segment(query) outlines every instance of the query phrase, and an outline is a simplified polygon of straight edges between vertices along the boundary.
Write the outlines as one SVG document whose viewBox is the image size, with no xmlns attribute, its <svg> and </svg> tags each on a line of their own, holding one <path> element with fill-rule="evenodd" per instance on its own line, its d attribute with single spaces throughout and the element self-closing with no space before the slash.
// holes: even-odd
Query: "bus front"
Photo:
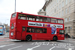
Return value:
<svg viewBox="0 0 75 50">
<path fill-rule="evenodd" d="M 10 29 L 9 38 L 12 39 L 16 39 L 16 33 L 15 35 L 16 31 L 16 23 L 17 13 L 13 13 L 11 16 L 10 23 Z"/>
<path fill-rule="evenodd" d="M 3 35 L 3 27 L 4 26 L 0 25 L 0 35 Z"/>
</svg>

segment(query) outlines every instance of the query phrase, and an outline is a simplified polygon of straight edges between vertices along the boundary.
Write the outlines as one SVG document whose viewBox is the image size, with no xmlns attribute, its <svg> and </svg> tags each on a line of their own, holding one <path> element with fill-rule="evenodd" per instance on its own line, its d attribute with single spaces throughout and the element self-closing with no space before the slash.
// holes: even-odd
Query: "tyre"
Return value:
<svg viewBox="0 0 75 50">
<path fill-rule="evenodd" d="M 57 41 L 57 37 L 55 35 L 53 38 L 53 41 Z"/>
<path fill-rule="evenodd" d="M 26 40 L 22 40 L 20 41 L 24 41 Z"/>
<path fill-rule="evenodd" d="M 50 40 L 46 40 L 44 41 L 48 41 Z"/>
<path fill-rule="evenodd" d="M 26 36 L 26 41 L 32 41 L 32 37 L 30 36 Z"/>
</svg>

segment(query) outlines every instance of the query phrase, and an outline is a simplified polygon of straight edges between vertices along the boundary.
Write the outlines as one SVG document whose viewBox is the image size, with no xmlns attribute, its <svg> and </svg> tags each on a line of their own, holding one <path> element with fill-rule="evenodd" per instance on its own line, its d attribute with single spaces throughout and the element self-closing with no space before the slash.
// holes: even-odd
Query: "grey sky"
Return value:
<svg viewBox="0 0 75 50">
<path fill-rule="evenodd" d="M 33 14 L 37 14 L 37 13 L 43 6 L 45 2 L 45 0 L 16 0 L 16 10 L 17 12 L 21 12 Z M 11 15 L 15 10 L 15 5 L 14 7 L 15 3 L 15 0 L 0 0 L 0 22 L 3 23 L 8 23 L 10 26 L 10 19 Z"/>
</svg>

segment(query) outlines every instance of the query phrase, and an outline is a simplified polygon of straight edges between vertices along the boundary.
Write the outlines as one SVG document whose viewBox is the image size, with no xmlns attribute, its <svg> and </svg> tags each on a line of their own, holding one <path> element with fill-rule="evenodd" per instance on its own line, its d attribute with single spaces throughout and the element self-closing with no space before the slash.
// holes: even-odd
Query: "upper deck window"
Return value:
<svg viewBox="0 0 75 50">
<path fill-rule="evenodd" d="M 24 14 L 19 14 L 18 17 L 18 19 L 21 19 L 26 20 L 26 15 Z"/>
<path fill-rule="evenodd" d="M 55 19 L 51 18 L 51 22 L 53 23 L 57 23 L 57 19 Z"/>
<path fill-rule="evenodd" d="M 36 19 L 36 21 L 43 21 L 43 17 L 41 17 L 37 16 Z"/>
<path fill-rule="evenodd" d="M 63 20 L 59 19 L 58 18 L 58 23 L 59 23 L 63 24 Z"/>
<path fill-rule="evenodd" d="M 44 17 L 44 22 L 50 22 L 50 18 L 48 18 Z"/>
<path fill-rule="evenodd" d="M 30 20 L 35 21 L 35 16 L 29 15 L 27 15 L 27 20 Z"/>
<path fill-rule="evenodd" d="M 16 17 L 16 13 L 14 13 L 13 15 L 12 13 L 12 18 L 15 17 Z"/>
</svg>

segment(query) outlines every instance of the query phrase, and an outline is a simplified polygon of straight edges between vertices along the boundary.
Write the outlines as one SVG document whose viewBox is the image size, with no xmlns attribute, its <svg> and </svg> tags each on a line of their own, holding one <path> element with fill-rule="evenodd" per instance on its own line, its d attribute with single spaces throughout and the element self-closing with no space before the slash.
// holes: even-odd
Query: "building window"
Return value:
<svg viewBox="0 0 75 50">
<path fill-rule="evenodd" d="M 64 7 L 64 2 L 62 2 L 62 7 Z"/>
<path fill-rule="evenodd" d="M 45 10 L 46 12 L 46 9 Z"/>
<path fill-rule="evenodd" d="M 70 16 L 68 20 L 70 21 Z"/>
<path fill-rule="evenodd" d="M 69 4 L 71 1 L 72 0 L 69 0 Z"/>
<path fill-rule="evenodd" d="M 62 17 L 64 14 L 64 9 L 62 12 Z"/>
<path fill-rule="evenodd" d="M 68 2 L 68 0 L 66 0 L 66 5 Z"/>
<path fill-rule="evenodd" d="M 65 34 L 67 34 L 67 27 L 65 27 Z"/>
<path fill-rule="evenodd" d="M 59 0 L 56 1 L 59 2 Z"/>
<path fill-rule="evenodd" d="M 63 24 L 63 20 L 58 19 L 58 23 L 59 23 Z"/>
<path fill-rule="evenodd" d="M 59 4 L 59 10 L 61 8 L 61 4 Z"/>
<path fill-rule="evenodd" d="M 70 31 L 71 27 L 68 27 L 68 33 L 70 33 Z"/>
<path fill-rule="evenodd" d="M 58 17 L 58 14 L 55 16 Z"/>
<path fill-rule="evenodd" d="M 61 11 L 60 16 L 62 16 L 62 12 Z"/>
<path fill-rule="evenodd" d="M 60 8 L 62 8 L 62 4 L 60 4 Z"/>
<path fill-rule="evenodd" d="M 56 12 L 56 8 L 55 7 L 54 12 Z"/>
<path fill-rule="evenodd" d="M 67 15 L 67 11 L 68 11 L 66 7 L 66 13 Z"/>
<path fill-rule="evenodd" d="M 59 13 L 59 18 L 61 15 L 61 13 Z"/>
<path fill-rule="evenodd" d="M 65 20 L 66 23 L 68 21 L 66 17 Z"/>
<path fill-rule="evenodd" d="M 68 13 L 70 13 L 70 5 L 69 8 L 68 12 L 69 11 Z"/>
<path fill-rule="evenodd" d="M 53 23 L 57 23 L 57 19 L 55 19 L 51 18 L 51 22 Z"/>
</svg>

